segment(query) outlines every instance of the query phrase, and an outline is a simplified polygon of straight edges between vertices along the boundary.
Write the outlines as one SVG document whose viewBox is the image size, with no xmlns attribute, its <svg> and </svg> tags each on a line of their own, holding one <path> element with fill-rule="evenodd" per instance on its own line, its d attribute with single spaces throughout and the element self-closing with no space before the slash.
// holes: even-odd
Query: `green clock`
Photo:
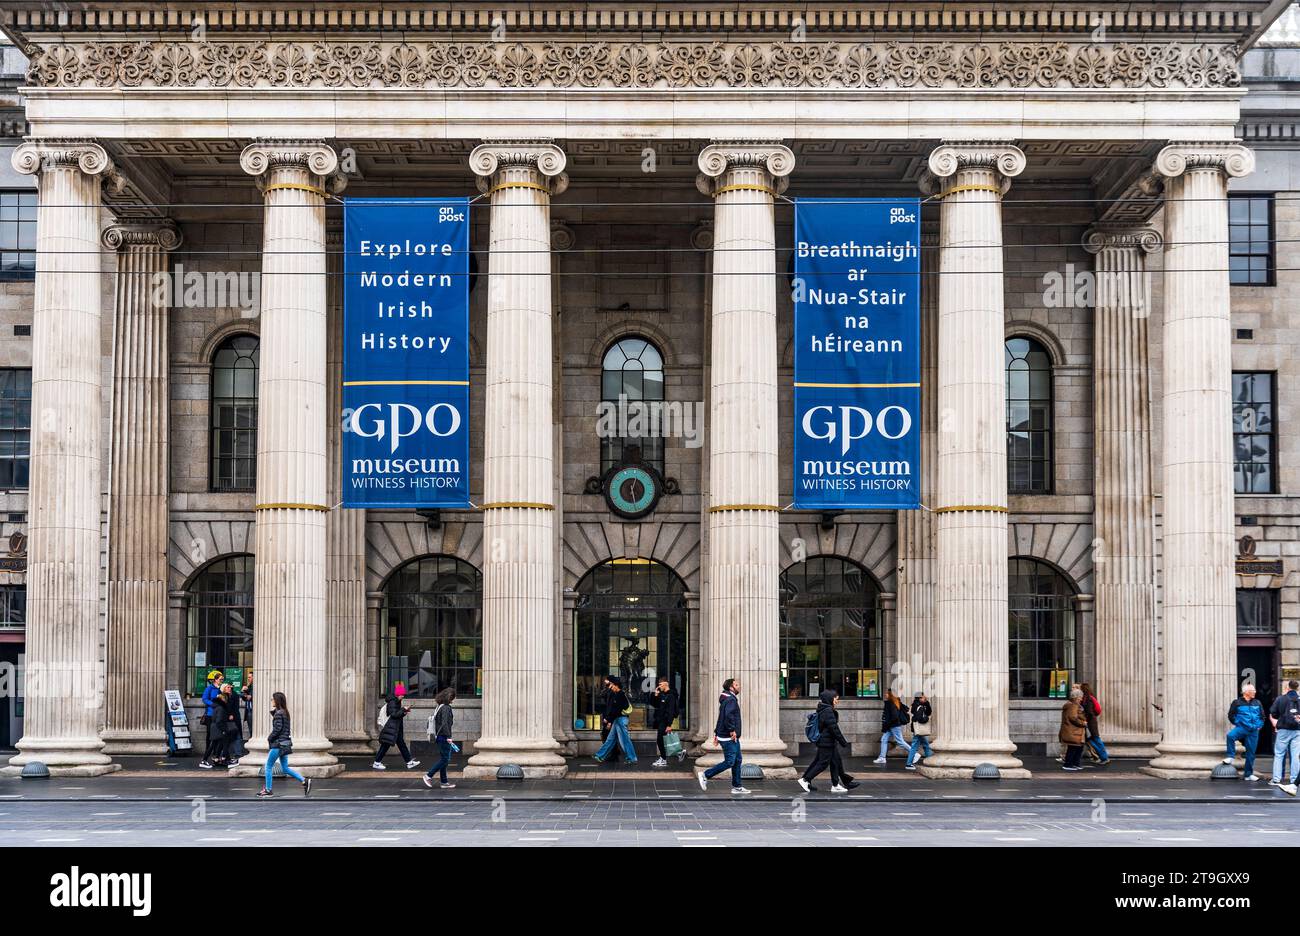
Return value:
<svg viewBox="0 0 1300 936">
<path fill-rule="evenodd" d="M 637 519 L 653 511 L 663 491 L 663 486 L 654 470 L 641 465 L 626 465 L 607 472 L 603 482 L 603 491 L 610 510 L 624 519 Z"/>
</svg>

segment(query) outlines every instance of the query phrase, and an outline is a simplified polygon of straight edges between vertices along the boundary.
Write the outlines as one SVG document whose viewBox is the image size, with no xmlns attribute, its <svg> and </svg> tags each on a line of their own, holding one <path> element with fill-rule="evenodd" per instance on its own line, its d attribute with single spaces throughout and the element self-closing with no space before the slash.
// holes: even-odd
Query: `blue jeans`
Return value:
<svg viewBox="0 0 1300 936">
<path fill-rule="evenodd" d="M 303 776 L 291 768 L 288 761 L 288 754 L 277 747 L 269 750 L 265 768 L 265 789 L 272 790 L 273 767 L 278 758 L 285 775 L 294 778 L 300 782 L 304 782 Z"/>
<path fill-rule="evenodd" d="M 624 754 L 627 764 L 633 764 L 637 762 L 637 757 L 628 732 L 628 718 L 623 715 L 614 720 L 605 743 L 595 755 L 597 760 L 604 760 L 610 753 L 617 742 Z"/>
<path fill-rule="evenodd" d="M 1109 760 L 1109 755 L 1102 739 L 1098 736 L 1092 736 L 1086 741 L 1089 745 L 1096 753 L 1103 762 Z"/>
<path fill-rule="evenodd" d="M 1242 742 L 1245 752 L 1245 770 L 1244 775 L 1250 777 L 1253 773 L 1259 734 L 1259 729 L 1250 730 L 1235 726 L 1227 734 L 1225 756 L 1229 758 L 1235 757 L 1235 745 L 1238 740 Z"/>
<path fill-rule="evenodd" d="M 450 739 L 444 739 L 440 738 L 435 740 L 440 753 L 440 758 L 438 762 L 431 766 L 426 775 L 431 778 L 436 773 L 440 773 L 440 780 L 443 784 L 448 782 L 447 770 L 451 757 L 451 744 Z"/>
<path fill-rule="evenodd" d="M 913 739 L 910 746 L 907 761 L 908 766 L 912 764 L 919 748 L 924 748 L 924 757 L 931 757 L 933 753 L 928 740 L 928 736 L 920 735 L 914 735 Z"/>
<path fill-rule="evenodd" d="M 1276 732 L 1274 744 L 1274 755 L 1272 773 L 1272 780 L 1283 780 L 1283 771 L 1285 760 L 1289 754 L 1290 766 L 1290 772 L 1289 777 L 1292 784 L 1297 783 L 1297 775 L 1300 771 L 1300 731 L 1293 729 L 1283 729 L 1279 728 Z"/>
<path fill-rule="evenodd" d="M 903 735 L 903 730 L 902 726 L 896 726 L 881 734 L 880 752 L 879 757 L 884 759 L 887 755 L 889 745 L 891 738 L 900 748 L 909 749 L 909 745 Z"/>
<path fill-rule="evenodd" d="M 739 740 L 720 740 L 724 760 L 705 771 L 704 775 L 706 779 L 710 779 L 728 769 L 732 771 L 732 788 L 741 786 L 741 772 L 742 758 Z"/>
</svg>

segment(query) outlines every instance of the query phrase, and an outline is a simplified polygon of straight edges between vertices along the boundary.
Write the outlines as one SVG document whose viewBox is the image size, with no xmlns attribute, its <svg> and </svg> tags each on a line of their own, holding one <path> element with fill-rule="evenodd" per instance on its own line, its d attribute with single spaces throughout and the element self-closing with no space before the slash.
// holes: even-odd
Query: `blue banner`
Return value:
<svg viewBox="0 0 1300 936">
<path fill-rule="evenodd" d="M 469 506 L 469 199 L 346 199 L 345 218 L 342 490 L 344 507 L 397 508 L 448 508 Z"/>
<path fill-rule="evenodd" d="M 808 509 L 916 509 L 920 503 L 920 207 L 918 199 L 797 199 L 795 204 L 794 321 L 794 507 Z"/>
</svg>

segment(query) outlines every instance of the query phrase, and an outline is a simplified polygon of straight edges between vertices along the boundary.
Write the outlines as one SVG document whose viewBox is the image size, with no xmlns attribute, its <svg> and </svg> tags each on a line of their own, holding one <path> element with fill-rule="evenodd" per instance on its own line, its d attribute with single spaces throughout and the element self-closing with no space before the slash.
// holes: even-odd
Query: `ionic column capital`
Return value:
<svg viewBox="0 0 1300 936">
<path fill-rule="evenodd" d="M 1082 245 L 1090 254 L 1097 254 L 1103 251 L 1130 248 L 1137 249 L 1147 254 L 1153 253 L 1159 250 L 1164 242 L 1159 232 L 1151 228 L 1139 225 L 1117 225 L 1099 224 L 1088 229 L 1083 238 Z"/>
<path fill-rule="evenodd" d="M 1165 178 L 1175 178 L 1190 170 L 1217 170 L 1231 178 L 1243 177 L 1255 171 L 1255 156 L 1251 150 L 1239 144 L 1216 142 L 1172 142 L 1161 150 L 1154 161 L 1153 168 L 1156 175 Z"/>
<path fill-rule="evenodd" d="M 245 147 L 240 156 L 240 166 L 246 173 L 257 177 L 259 188 L 265 190 L 266 180 L 270 173 L 278 169 L 296 169 L 306 174 L 316 177 L 316 185 L 322 189 L 322 194 L 338 194 L 345 188 L 347 177 L 338 171 L 339 163 L 337 154 L 332 147 L 322 141 L 282 140 L 258 140 Z"/>
<path fill-rule="evenodd" d="M 89 140 L 50 138 L 28 140 L 16 147 L 11 158 L 12 166 L 19 174 L 36 175 L 55 169 L 75 169 L 89 176 L 102 176 L 109 190 L 114 192 L 120 190 L 125 182 L 104 147 Z"/>
<path fill-rule="evenodd" d="M 941 194 L 963 183 L 961 177 L 963 173 L 975 171 L 994 172 L 998 179 L 998 186 L 1003 194 L 1010 187 L 1010 180 L 1024 171 L 1027 161 L 1023 151 L 1009 142 L 997 141 L 952 141 L 943 143 L 930 152 L 927 162 L 928 173 L 922 177 L 920 185 L 925 194 Z"/>
<path fill-rule="evenodd" d="M 697 188 L 704 194 L 712 196 L 728 184 L 727 174 L 735 170 L 750 170 L 757 173 L 763 186 L 772 190 L 773 195 L 782 193 L 788 185 L 788 177 L 794 169 L 795 157 L 790 148 L 776 141 L 715 140 L 701 150 L 696 162 L 701 173 L 697 178 Z"/>
<path fill-rule="evenodd" d="M 176 225 L 171 220 L 161 220 L 156 222 L 146 221 L 121 223 L 109 226 L 101 232 L 101 243 L 105 248 L 116 251 L 136 247 L 156 247 L 167 252 L 177 249 L 182 241 L 182 234 Z"/>
<path fill-rule="evenodd" d="M 527 182 L 545 190 L 552 196 L 561 194 L 568 186 L 568 178 L 564 171 L 567 164 L 567 158 L 563 150 L 550 140 L 526 140 L 522 141 L 488 140 L 475 147 L 469 158 L 470 167 L 477 177 L 479 191 L 488 192 L 499 184 L 498 173 L 505 170 L 525 170 L 531 177 Z"/>
</svg>

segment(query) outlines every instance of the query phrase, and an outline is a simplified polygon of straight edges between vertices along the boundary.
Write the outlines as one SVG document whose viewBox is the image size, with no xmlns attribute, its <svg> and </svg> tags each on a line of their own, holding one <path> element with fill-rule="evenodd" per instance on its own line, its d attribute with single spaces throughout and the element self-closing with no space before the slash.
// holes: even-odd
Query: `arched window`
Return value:
<svg viewBox="0 0 1300 936">
<path fill-rule="evenodd" d="M 1053 486 L 1052 389 L 1052 361 L 1046 349 L 1034 339 L 1021 336 L 1008 339 L 1005 344 L 1006 418 L 1009 491 L 1013 493 L 1051 493 Z"/>
<path fill-rule="evenodd" d="M 214 355 L 212 363 L 210 455 L 210 486 L 213 491 L 251 491 L 255 489 L 258 409 L 258 372 L 259 340 L 256 336 L 244 334 L 230 337 L 221 344 Z"/>
<path fill-rule="evenodd" d="M 1075 642 L 1076 638 L 1075 589 L 1064 576 L 1047 563 L 1027 558 L 1012 558 L 1009 563 L 1010 694 L 1012 698 L 1063 698 L 1062 685 L 1066 693 L 1075 679 Z"/>
<path fill-rule="evenodd" d="M 602 473 L 623 462 L 631 446 L 639 446 L 641 459 L 662 473 L 664 468 L 664 442 L 660 428 L 661 405 L 664 398 L 663 358 L 659 350 L 646 339 L 630 336 L 618 340 L 606 352 L 602 366 L 602 419 L 600 423 Z"/>
<path fill-rule="evenodd" d="M 200 695 L 205 687 L 206 673 L 214 669 L 221 670 L 237 689 L 243 686 L 245 674 L 253 667 L 254 611 L 254 556 L 240 555 L 217 560 L 197 574 L 186 595 L 187 625 L 185 688 L 190 694 Z"/>
<path fill-rule="evenodd" d="M 815 698 L 821 690 L 837 689 L 842 698 L 877 698 L 881 696 L 882 675 L 881 616 L 879 608 L 879 586 L 864 568 L 837 556 L 814 557 L 788 567 L 780 576 L 780 678 L 782 699 Z"/>
<path fill-rule="evenodd" d="M 688 658 L 689 611 L 687 607 L 685 583 L 667 566 L 649 558 L 613 559 L 592 568 L 578 584 L 575 611 L 574 658 L 575 689 L 574 727 L 578 730 L 599 731 L 604 676 L 619 675 L 633 708 L 628 727 L 642 729 L 652 726 L 648 716 L 650 696 L 659 677 L 667 677 L 680 702 L 679 726 L 689 725 Z"/>
<path fill-rule="evenodd" d="M 394 572 L 385 586 L 381 638 L 382 685 L 385 692 L 400 680 L 407 686 L 408 695 L 419 698 L 431 698 L 444 688 L 453 687 L 460 697 L 480 697 L 482 690 L 482 576 L 473 565 L 451 556 L 428 556 L 406 563 Z"/>
</svg>

